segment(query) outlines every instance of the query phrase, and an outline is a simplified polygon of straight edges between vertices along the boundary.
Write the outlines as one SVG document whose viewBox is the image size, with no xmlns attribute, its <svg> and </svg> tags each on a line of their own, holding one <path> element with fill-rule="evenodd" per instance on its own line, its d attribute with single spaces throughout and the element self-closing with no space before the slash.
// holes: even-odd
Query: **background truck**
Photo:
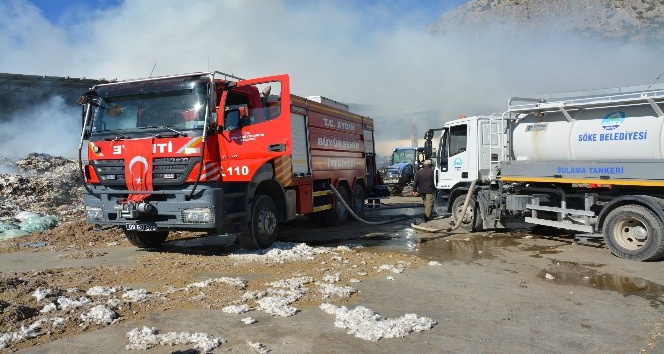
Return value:
<svg viewBox="0 0 664 354">
<path fill-rule="evenodd" d="M 664 92 L 655 90 L 584 97 L 575 97 L 553 101 L 541 99 L 511 98 L 506 113 L 488 116 L 478 116 L 446 122 L 442 129 L 431 129 L 424 135 L 430 149 L 435 131 L 441 131 L 435 175 L 438 191 L 437 212 L 451 212 L 455 219 L 461 218 L 462 226 L 469 231 L 503 227 L 511 220 L 603 238 L 611 252 L 620 257 L 637 260 L 656 260 L 664 257 L 664 115 L 662 111 Z M 464 209 L 467 195 L 469 201 Z"/>
<path fill-rule="evenodd" d="M 156 247 L 166 239 L 170 230 L 204 231 L 211 234 L 234 234 L 244 248 L 265 248 L 275 241 L 279 224 L 301 215 L 310 215 L 318 223 L 331 226 L 344 224 L 350 212 L 339 199 L 343 198 L 356 214 L 362 215 L 366 199 L 381 182 L 376 169 L 373 120 L 350 112 L 346 105 L 318 96 L 309 99 L 290 94 L 289 76 L 282 75 L 246 80 L 218 72 L 211 72 L 115 82 L 95 86 L 81 97 L 79 104 L 83 105 L 83 125 L 79 153 L 87 191 L 84 195 L 86 218 L 92 224 L 121 226 L 130 242 L 139 247 Z M 81 150 L 87 140 L 87 161 L 83 162 Z M 335 197 L 332 187 L 337 190 L 340 198 Z"/>
<path fill-rule="evenodd" d="M 391 194 L 396 195 L 401 194 L 403 188 L 412 182 L 415 174 L 421 166 L 421 164 L 424 160 L 424 147 L 397 147 L 393 149 L 390 161 L 390 165 L 384 169 L 383 180 L 388 187 Z"/>
</svg>

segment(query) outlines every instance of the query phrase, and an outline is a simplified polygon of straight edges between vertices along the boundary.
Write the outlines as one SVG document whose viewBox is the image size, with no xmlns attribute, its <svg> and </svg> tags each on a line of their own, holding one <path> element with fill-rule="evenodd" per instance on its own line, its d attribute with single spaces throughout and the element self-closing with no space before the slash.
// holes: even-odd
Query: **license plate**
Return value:
<svg viewBox="0 0 664 354">
<path fill-rule="evenodd" d="M 126 230 L 133 231 L 157 231 L 157 225 L 155 224 L 126 224 Z"/>
</svg>

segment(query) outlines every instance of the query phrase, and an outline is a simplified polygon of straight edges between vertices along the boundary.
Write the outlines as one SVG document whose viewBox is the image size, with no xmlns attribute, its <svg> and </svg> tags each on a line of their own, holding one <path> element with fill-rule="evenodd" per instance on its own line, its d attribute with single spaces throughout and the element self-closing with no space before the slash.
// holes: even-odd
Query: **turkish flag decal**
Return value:
<svg viewBox="0 0 664 354">
<path fill-rule="evenodd" d="M 152 138 L 143 139 L 125 140 L 124 145 L 125 177 L 127 188 L 132 191 L 153 191 L 152 178 Z M 127 201 L 139 202 L 147 198 L 150 194 L 130 194 Z"/>
</svg>

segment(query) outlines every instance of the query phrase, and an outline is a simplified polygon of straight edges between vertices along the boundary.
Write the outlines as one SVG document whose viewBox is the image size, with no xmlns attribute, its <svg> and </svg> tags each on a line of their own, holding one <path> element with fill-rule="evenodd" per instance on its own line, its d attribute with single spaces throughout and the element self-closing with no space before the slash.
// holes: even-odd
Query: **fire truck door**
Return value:
<svg viewBox="0 0 664 354">
<path fill-rule="evenodd" d="M 436 171 L 437 188 L 447 190 L 461 182 L 470 181 L 469 170 L 469 156 L 467 139 L 468 137 L 468 124 L 459 124 L 445 129 L 441 138 L 440 155 L 438 159 L 440 166 L 437 166 Z"/>
<path fill-rule="evenodd" d="M 224 95 L 219 114 L 223 114 L 223 130 L 219 148 L 222 165 L 223 177 L 225 181 L 250 181 L 255 172 L 267 161 L 273 158 L 290 154 L 292 150 L 291 133 L 290 98 L 289 79 L 287 75 L 269 77 L 239 81 L 236 86 L 229 89 Z"/>
</svg>

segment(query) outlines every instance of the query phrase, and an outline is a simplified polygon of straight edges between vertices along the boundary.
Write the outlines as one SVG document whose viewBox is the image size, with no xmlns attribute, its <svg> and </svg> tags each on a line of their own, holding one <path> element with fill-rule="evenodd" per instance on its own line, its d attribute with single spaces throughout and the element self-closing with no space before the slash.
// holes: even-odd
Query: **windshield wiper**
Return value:
<svg viewBox="0 0 664 354">
<path fill-rule="evenodd" d="M 116 134 L 116 136 L 112 138 L 108 137 L 104 138 L 104 140 L 109 141 L 114 141 L 124 139 L 128 139 L 132 138 L 128 135 L 125 135 L 119 132 L 120 131 L 110 130 L 106 130 L 101 132 L 102 133 L 109 133 Z"/>
<path fill-rule="evenodd" d="M 184 133 L 174 129 L 168 126 L 144 126 L 146 127 L 142 127 L 139 129 L 154 128 L 161 128 L 169 130 L 175 133 L 176 134 L 175 137 L 180 136 L 182 136 L 187 137 L 187 133 Z M 158 138 L 162 136 L 160 134 L 157 134 L 154 136 Z"/>
</svg>

